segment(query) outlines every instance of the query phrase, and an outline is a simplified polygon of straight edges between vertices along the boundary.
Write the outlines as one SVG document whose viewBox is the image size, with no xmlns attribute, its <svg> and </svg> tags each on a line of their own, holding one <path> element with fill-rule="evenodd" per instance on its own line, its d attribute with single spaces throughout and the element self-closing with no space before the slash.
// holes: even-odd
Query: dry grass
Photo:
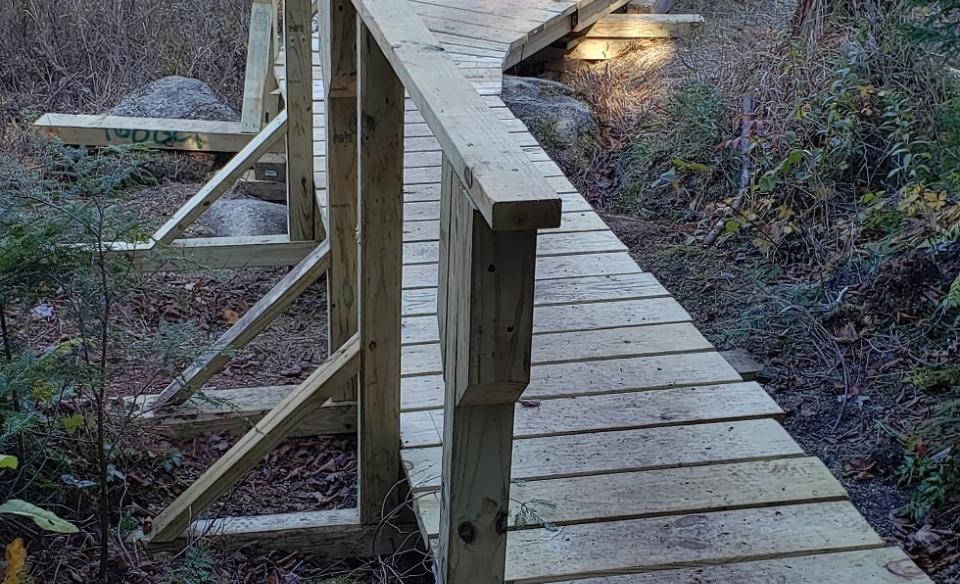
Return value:
<svg viewBox="0 0 960 584">
<path fill-rule="evenodd" d="M 5 126 L 45 111 L 96 113 L 108 107 L 130 91 L 160 77 L 177 74 L 205 81 L 229 103 L 236 106 L 242 94 L 250 0 L 4 0 L 0 15 L 0 127 L 0 136 Z"/>
</svg>

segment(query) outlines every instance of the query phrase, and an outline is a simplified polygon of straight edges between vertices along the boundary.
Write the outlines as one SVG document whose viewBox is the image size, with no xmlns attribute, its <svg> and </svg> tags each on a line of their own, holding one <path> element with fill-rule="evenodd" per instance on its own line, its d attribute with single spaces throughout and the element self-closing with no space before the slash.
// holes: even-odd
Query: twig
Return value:
<svg viewBox="0 0 960 584">
<path fill-rule="evenodd" d="M 755 108 L 753 97 L 743 96 L 741 107 L 741 131 L 739 147 L 742 159 L 741 173 L 738 193 L 730 203 L 728 212 L 739 212 L 742 205 L 750 182 L 750 138 L 752 130 Z M 723 231 L 726 222 L 726 216 L 720 218 L 703 241 L 706 246 L 712 245 Z"/>
</svg>

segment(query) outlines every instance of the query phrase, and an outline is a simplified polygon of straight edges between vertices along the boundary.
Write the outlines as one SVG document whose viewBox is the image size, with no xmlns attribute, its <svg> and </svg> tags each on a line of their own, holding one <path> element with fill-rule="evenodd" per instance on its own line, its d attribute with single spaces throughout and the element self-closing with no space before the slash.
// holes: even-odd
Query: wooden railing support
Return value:
<svg viewBox="0 0 960 584">
<path fill-rule="evenodd" d="M 442 182 L 440 286 L 438 297 L 445 386 L 443 446 L 442 510 L 438 560 L 439 581 L 444 584 L 503 583 L 504 575 L 515 403 L 530 379 L 536 240 L 536 230 L 494 232 L 467 196 L 463 184 L 448 160 L 444 157 Z"/>
<path fill-rule="evenodd" d="M 357 218 L 357 112 L 356 89 L 357 61 L 357 13 L 350 0 L 320 0 L 320 12 L 326 115 L 326 144 L 328 215 L 331 244 L 331 268 L 327 275 L 328 293 L 328 322 L 329 346 L 339 346 L 357 332 L 357 277 L 358 273 Z M 352 381 L 339 398 L 345 401 L 356 400 L 356 382 Z"/>
<path fill-rule="evenodd" d="M 291 241 L 322 240 L 325 235 L 314 193 L 313 154 L 313 119 L 312 54 L 312 0 L 284 0 L 284 21 L 286 108 L 288 117 L 287 138 L 287 184 L 288 230 Z"/>
<path fill-rule="evenodd" d="M 402 268 L 404 91 L 400 81 L 375 40 L 364 25 L 359 24 L 359 60 L 357 72 L 359 153 L 358 167 L 359 211 L 359 326 L 361 345 L 361 360 L 359 402 L 359 494 L 358 499 L 361 521 L 371 524 L 379 521 L 384 511 L 390 512 L 399 501 L 397 484 L 401 479 L 399 414 L 400 408 L 400 329 Z"/>
</svg>

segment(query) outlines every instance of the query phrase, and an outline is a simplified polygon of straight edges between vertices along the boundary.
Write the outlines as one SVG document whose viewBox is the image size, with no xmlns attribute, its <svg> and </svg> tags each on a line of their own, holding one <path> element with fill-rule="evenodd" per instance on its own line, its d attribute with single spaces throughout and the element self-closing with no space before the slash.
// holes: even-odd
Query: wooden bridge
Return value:
<svg viewBox="0 0 960 584">
<path fill-rule="evenodd" d="M 237 158 L 146 244 L 116 246 L 147 263 L 162 243 L 229 265 L 296 264 L 296 268 L 207 354 L 164 392 L 145 401 L 145 419 L 183 432 L 212 427 L 238 427 L 247 419 L 263 418 L 212 468 L 155 520 L 146 541 L 152 546 L 181 545 L 190 533 L 334 554 L 395 549 L 404 535 L 384 526 L 409 490 L 422 539 L 435 556 L 439 582 L 576 582 L 580 584 L 881 584 L 930 582 L 899 549 L 887 546 L 850 503 L 844 489 L 817 458 L 807 456 L 780 424 L 781 411 L 760 385 L 743 380 L 691 323 L 690 317 L 650 273 L 644 272 L 499 97 L 503 70 L 626 3 L 609 0 L 320 0 L 319 29 L 311 48 L 309 0 L 286 0 L 286 46 L 277 75 L 287 108 L 239 146 Z M 355 431 L 359 432 L 359 509 L 240 518 L 195 519 L 287 434 Z M 278 313 L 324 272 L 328 277 L 332 357 L 300 386 L 218 391 L 233 405 L 187 399 Z M 291 235 L 268 241 L 194 241 L 175 238 L 235 179 L 285 135 Z"/>
</svg>

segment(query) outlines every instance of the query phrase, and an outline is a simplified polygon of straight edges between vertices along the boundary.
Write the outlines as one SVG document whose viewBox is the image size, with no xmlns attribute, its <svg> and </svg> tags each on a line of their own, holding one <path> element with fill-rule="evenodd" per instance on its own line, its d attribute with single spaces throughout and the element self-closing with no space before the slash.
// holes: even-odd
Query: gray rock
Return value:
<svg viewBox="0 0 960 584">
<path fill-rule="evenodd" d="M 274 235 L 287 233 L 287 206 L 253 199 L 231 199 L 217 201 L 205 212 L 200 216 L 200 225 L 209 231 L 211 236 L 218 237 L 253 236 L 260 235 Z"/>
<path fill-rule="evenodd" d="M 595 148 L 599 132 L 599 126 L 593 111 L 588 105 L 575 98 L 573 89 L 561 83 L 544 79 L 508 76 L 504 75 L 502 98 L 515 115 L 524 122 L 545 149 L 565 169 L 576 169 L 583 165 Z"/>
<path fill-rule="evenodd" d="M 176 76 L 170 76 L 152 82 L 135 91 L 126 97 L 117 105 L 109 111 L 110 115 L 136 117 L 194 119 L 225 121 L 239 121 L 239 115 L 230 107 L 222 102 L 207 84 L 199 80 Z"/>
</svg>

